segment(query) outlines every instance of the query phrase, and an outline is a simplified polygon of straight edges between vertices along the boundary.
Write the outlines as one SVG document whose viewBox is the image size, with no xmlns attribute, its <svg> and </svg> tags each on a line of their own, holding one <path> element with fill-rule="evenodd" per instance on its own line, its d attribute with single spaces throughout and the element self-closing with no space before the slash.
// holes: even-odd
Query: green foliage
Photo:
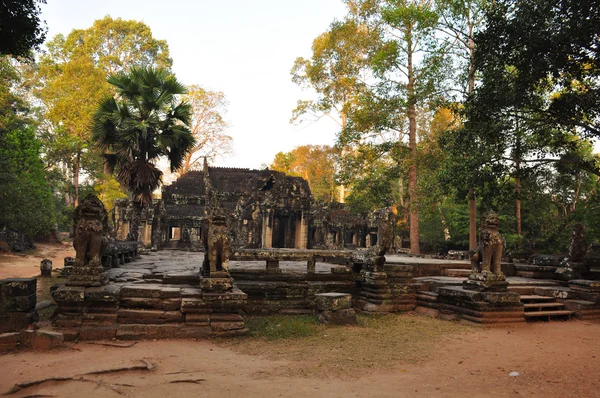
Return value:
<svg viewBox="0 0 600 398">
<path fill-rule="evenodd" d="M 73 183 L 76 200 L 79 195 L 79 176 L 82 170 L 93 179 L 101 178 L 103 172 L 100 152 L 92 145 L 90 133 L 93 115 L 99 102 L 105 97 L 114 93 L 114 89 L 106 81 L 109 74 L 128 70 L 137 65 L 152 65 L 169 69 L 172 64 L 166 42 L 154 39 L 149 27 L 142 22 L 117 19 L 108 16 L 97 21 L 89 28 L 81 30 L 73 30 L 66 38 L 59 34 L 47 43 L 47 52 L 40 57 L 39 67 L 31 81 L 35 93 L 44 105 L 44 119 L 50 122 L 41 133 L 44 146 L 45 162 L 51 167 L 65 166 Z"/>
<path fill-rule="evenodd" d="M 475 37 L 478 44 L 476 55 L 477 65 L 483 75 L 483 85 L 478 103 L 484 102 L 487 106 L 485 110 L 492 118 L 507 107 L 531 110 L 522 116 L 539 131 L 550 128 L 556 138 L 560 132 L 571 134 L 575 131 L 585 136 L 600 137 L 600 60 L 596 54 L 600 44 L 598 2 L 593 0 L 502 0 L 495 2 L 488 12 L 486 29 Z M 502 94 L 508 82 L 514 89 L 514 95 L 507 98 L 509 102 L 504 101 Z M 543 94 L 543 102 L 538 99 L 539 93 Z M 496 102 L 492 101 L 493 96 L 499 96 Z"/>
<path fill-rule="evenodd" d="M 143 205 L 151 204 L 153 191 L 159 187 L 162 180 L 162 172 L 157 168 L 156 163 L 162 155 L 167 158 L 172 172 L 178 171 L 195 142 L 189 128 L 190 118 L 190 105 L 178 100 L 176 96 L 186 93 L 185 87 L 167 69 L 141 68 L 133 67 L 130 72 L 111 75 L 108 81 L 114 86 L 118 94 L 117 98 L 109 95 L 101 102 L 93 118 L 93 139 L 97 146 L 103 151 L 108 169 L 111 173 L 116 170 L 116 180 L 127 188 L 136 202 Z"/>
<path fill-rule="evenodd" d="M 0 4 L 0 38 L 0 55 L 11 55 L 15 57 L 24 57 L 31 56 L 31 50 L 36 49 L 44 42 L 47 28 L 43 27 L 39 17 L 41 13 L 40 3 L 45 3 L 45 0 L 3 0 Z"/>
<path fill-rule="evenodd" d="M 21 231 L 31 236 L 47 234 L 55 225 L 54 203 L 51 192 L 46 182 L 44 167 L 40 157 L 41 144 L 35 136 L 34 128 L 20 128 L 6 132 L 0 138 L 0 160 L 1 164 L 0 181 L 0 225 Z"/>
<path fill-rule="evenodd" d="M 103 203 L 108 213 L 111 214 L 114 207 L 114 202 L 116 199 L 127 198 L 127 194 L 123 192 L 121 186 L 117 180 L 111 175 L 105 175 L 95 183 L 93 188 L 95 193 L 98 197 Z"/>
</svg>

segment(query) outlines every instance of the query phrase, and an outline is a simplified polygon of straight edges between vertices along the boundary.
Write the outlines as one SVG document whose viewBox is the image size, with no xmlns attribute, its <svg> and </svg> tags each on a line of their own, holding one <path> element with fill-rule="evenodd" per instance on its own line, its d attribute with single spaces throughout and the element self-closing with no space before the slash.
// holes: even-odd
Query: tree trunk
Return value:
<svg viewBox="0 0 600 398">
<path fill-rule="evenodd" d="M 411 254 L 420 254 L 419 233 L 419 217 L 417 207 L 418 194 L 417 193 L 417 161 L 416 112 L 414 81 L 414 74 L 412 60 L 412 52 L 409 50 L 407 62 L 408 72 L 408 83 L 407 87 L 408 91 L 409 122 L 409 142 L 410 154 L 409 177 L 410 223 L 410 250 Z M 412 44 L 408 43 L 410 49 Z"/>
<path fill-rule="evenodd" d="M 133 201 L 132 204 L 132 209 L 131 218 L 129 224 L 129 231 L 126 240 L 131 241 L 138 241 L 139 233 L 139 228 L 143 206 L 141 203 Z"/>
<path fill-rule="evenodd" d="M 345 203 L 345 198 L 346 194 L 345 185 L 342 183 L 339 188 L 339 202 L 341 203 Z M 347 116 L 345 112 L 340 112 L 341 118 L 341 123 L 342 133 L 345 129 L 347 124 Z M 342 161 L 345 156 L 345 146 L 343 146 L 341 151 L 341 155 Z"/>
<path fill-rule="evenodd" d="M 517 177 L 515 182 L 516 186 L 516 223 L 517 223 L 516 227 L 516 231 L 518 235 L 522 235 L 521 216 L 521 198 L 520 200 L 521 192 L 521 185 L 520 178 Z"/>
<path fill-rule="evenodd" d="M 472 186 L 469 190 L 469 249 L 475 249 L 477 246 L 477 217 L 476 198 Z M 468 78 L 468 92 L 470 96 L 473 93 L 475 88 L 475 43 L 473 39 L 473 28 L 472 24 L 469 28 L 469 52 L 470 58 Z"/>
<path fill-rule="evenodd" d="M 75 160 L 74 167 L 73 186 L 74 184 L 75 193 L 74 206 L 77 207 L 79 202 L 79 180 L 80 168 L 81 154 L 82 153 L 78 152 Z"/>
<path fill-rule="evenodd" d="M 477 214 L 476 205 L 476 198 L 472 187 L 469 191 L 469 249 L 475 249 L 477 246 L 477 229 L 476 218 Z"/>
</svg>

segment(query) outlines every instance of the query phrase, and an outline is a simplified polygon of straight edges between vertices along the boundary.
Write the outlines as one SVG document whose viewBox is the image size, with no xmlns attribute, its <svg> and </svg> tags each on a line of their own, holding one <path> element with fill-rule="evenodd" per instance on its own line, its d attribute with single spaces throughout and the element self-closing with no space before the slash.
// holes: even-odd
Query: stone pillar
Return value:
<svg viewBox="0 0 600 398">
<path fill-rule="evenodd" d="M 308 246 L 308 224 L 306 215 L 304 211 L 301 214 L 300 231 L 299 235 L 300 237 L 299 244 L 299 248 L 302 249 L 306 249 Z"/>
<path fill-rule="evenodd" d="M 316 272 L 316 262 L 313 258 L 313 260 L 308 260 L 307 263 L 307 274 L 315 274 Z"/>
<path fill-rule="evenodd" d="M 263 215 L 262 230 L 262 246 L 265 248 L 272 248 L 272 233 L 273 222 L 272 218 L 273 210 L 266 210 Z"/>
</svg>

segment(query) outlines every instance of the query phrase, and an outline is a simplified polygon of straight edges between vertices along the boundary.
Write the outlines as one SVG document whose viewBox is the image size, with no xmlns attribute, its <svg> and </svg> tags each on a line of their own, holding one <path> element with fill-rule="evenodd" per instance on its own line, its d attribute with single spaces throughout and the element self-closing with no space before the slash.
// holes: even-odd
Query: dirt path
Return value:
<svg viewBox="0 0 600 398">
<path fill-rule="evenodd" d="M 53 376 L 72 376 L 95 370 L 137 364 L 142 358 L 158 366 L 153 371 L 134 371 L 87 377 L 97 381 L 96 383 L 79 381 L 53 382 L 30 388 L 14 395 L 20 397 L 34 394 L 65 397 L 212 397 L 216 396 L 231 397 L 431 397 L 600 397 L 600 342 L 600 323 L 573 321 L 569 322 L 540 323 L 507 329 L 485 330 L 476 329 L 465 335 L 451 336 L 436 342 L 435 351 L 425 360 L 416 364 L 403 363 L 401 353 L 388 369 L 374 371 L 359 363 L 347 374 L 323 371 L 320 376 L 302 377 L 298 370 L 306 366 L 306 359 L 301 363 L 291 356 L 280 360 L 271 360 L 262 355 L 242 354 L 244 342 L 232 344 L 208 341 L 152 341 L 140 342 L 129 348 L 117 348 L 81 343 L 62 350 L 50 352 L 20 352 L 0 357 L 3 370 L 0 374 L 0 393 L 7 391 L 17 382 Z M 520 373 L 516 378 L 508 375 L 513 371 Z M 310 362 L 318 363 L 320 359 L 314 357 Z"/>
<path fill-rule="evenodd" d="M 0 279 L 19 277 L 29 277 L 36 276 L 40 274 L 39 268 L 41 260 L 47 258 L 51 260 L 54 268 L 62 268 L 64 264 L 64 257 L 75 257 L 75 252 L 71 242 L 63 243 L 36 243 L 36 249 L 26 254 L 4 254 L 0 255 Z"/>
</svg>

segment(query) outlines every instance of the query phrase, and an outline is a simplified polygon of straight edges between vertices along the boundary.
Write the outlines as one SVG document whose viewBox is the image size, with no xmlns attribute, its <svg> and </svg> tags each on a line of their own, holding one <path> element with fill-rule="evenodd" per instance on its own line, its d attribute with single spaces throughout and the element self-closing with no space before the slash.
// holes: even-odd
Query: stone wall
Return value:
<svg viewBox="0 0 600 398">
<path fill-rule="evenodd" d="M 38 315 L 35 309 L 36 303 L 36 288 L 37 282 L 36 278 L 12 278 L 8 279 L 0 280 L 0 333 L 20 331 L 27 328 L 38 320 Z"/>
</svg>

